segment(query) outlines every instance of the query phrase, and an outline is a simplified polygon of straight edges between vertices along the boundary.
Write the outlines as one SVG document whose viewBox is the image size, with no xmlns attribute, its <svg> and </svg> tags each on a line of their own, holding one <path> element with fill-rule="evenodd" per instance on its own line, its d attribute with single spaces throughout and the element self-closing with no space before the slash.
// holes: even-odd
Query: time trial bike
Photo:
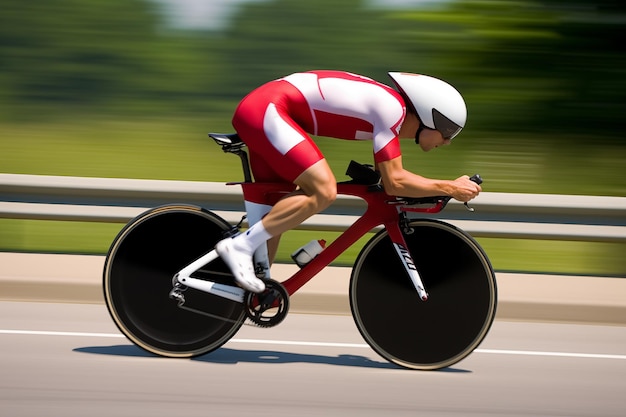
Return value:
<svg viewBox="0 0 626 417">
<path fill-rule="evenodd" d="M 496 314 L 497 294 L 495 275 L 487 255 L 471 236 L 457 227 L 437 219 L 415 218 L 413 213 L 437 213 L 444 209 L 451 197 L 406 198 L 390 196 L 384 192 L 378 173 L 369 167 L 352 161 L 347 173 L 353 180 L 337 183 L 337 194 L 359 197 L 367 203 L 366 211 L 324 250 L 290 277 L 279 282 L 270 278 L 267 267 L 258 269 L 259 277 L 265 274 L 266 290 L 258 294 L 245 291 L 236 285 L 229 269 L 216 253 L 214 246 L 220 239 L 240 233 L 243 221 L 234 226 L 210 210 L 198 206 L 173 204 L 153 208 L 132 219 L 119 233 L 109 249 L 104 266 L 103 283 L 104 298 L 110 315 L 121 332 L 139 347 L 158 355 L 169 357 L 194 357 L 216 350 L 233 337 L 247 319 L 261 327 L 271 327 L 280 323 L 288 313 L 290 297 L 325 267 L 363 236 L 379 226 L 383 226 L 362 248 L 352 268 L 348 294 L 351 312 L 357 327 L 366 342 L 383 358 L 400 366 L 413 369 L 432 370 L 450 366 L 468 356 L 487 335 Z M 248 215 L 253 207 L 270 207 L 295 189 L 293 184 L 253 182 L 244 142 L 235 134 L 209 134 L 226 152 L 240 156 L 245 180 L 236 184 L 241 185 Z M 255 255 L 255 261 L 266 262 L 267 250 L 264 245 Z M 260 215 L 256 214 L 248 223 L 260 220 Z M 483 182 L 478 175 L 471 180 Z"/>
</svg>

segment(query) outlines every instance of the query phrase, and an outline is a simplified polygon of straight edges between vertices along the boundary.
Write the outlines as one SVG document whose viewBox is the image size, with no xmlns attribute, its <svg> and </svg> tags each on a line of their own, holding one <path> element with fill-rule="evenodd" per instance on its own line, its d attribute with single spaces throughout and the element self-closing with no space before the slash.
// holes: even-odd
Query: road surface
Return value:
<svg viewBox="0 0 626 417">
<path fill-rule="evenodd" d="M 626 327 L 496 321 L 489 335 L 476 352 L 450 369 L 431 372 L 405 370 L 386 362 L 365 344 L 349 316 L 292 314 L 278 327 L 266 330 L 245 325 L 234 339 L 215 352 L 196 359 L 170 359 L 155 357 L 134 346 L 118 332 L 103 305 L 23 302 L 0 302 L 0 416 L 117 416 L 186 416 L 378 416 L 624 416 L 626 411 Z"/>
</svg>

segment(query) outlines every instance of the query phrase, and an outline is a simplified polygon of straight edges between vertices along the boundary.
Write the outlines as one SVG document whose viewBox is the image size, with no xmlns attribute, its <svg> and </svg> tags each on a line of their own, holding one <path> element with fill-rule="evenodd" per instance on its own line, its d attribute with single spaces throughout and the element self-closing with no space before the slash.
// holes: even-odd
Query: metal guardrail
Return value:
<svg viewBox="0 0 626 417">
<path fill-rule="evenodd" d="M 244 211 L 241 188 L 218 183 L 152 180 L 118 179 L 0 174 L 0 218 L 126 223 L 147 208 L 169 203 L 184 203 L 198 205 L 214 211 L 231 223 L 239 222 Z M 477 237 L 490 237 L 614 242 L 626 242 L 626 197 L 614 197 L 500 193 L 483 192 L 472 204 L 476 211 L 469 213 L 462 204 L 452 201 L 445 210 L 434 216 L 458 226 Z M 298 229 L 341 231 L 348 227 L 365 209 L 365 203 L 357 197 L 339 196 L 336 202 L 327 210 L 304 222 Z"/>
</svg>

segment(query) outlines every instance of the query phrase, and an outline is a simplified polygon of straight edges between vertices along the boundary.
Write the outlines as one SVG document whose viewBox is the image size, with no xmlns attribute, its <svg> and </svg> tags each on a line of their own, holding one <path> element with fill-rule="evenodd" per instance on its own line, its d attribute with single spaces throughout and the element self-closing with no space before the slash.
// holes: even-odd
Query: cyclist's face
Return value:
<svg viewBox="0 0 626 417">
<path fill-rule="evenodd" d="M 423 151 L 426 152 L 438 147 L 450 144 L 451 141 L 448 139 L 444 139 L 442 135 L 439 131 L 432 129 L 424 128 L 420 133 L 419 140 L 419 144 Z"/>
</svg>

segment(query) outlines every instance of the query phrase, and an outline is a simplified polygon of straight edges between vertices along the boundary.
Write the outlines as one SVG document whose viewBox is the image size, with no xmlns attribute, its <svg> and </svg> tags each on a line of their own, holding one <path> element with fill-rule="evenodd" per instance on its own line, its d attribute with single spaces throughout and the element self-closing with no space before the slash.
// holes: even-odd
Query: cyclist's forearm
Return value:
<svg viewBox="0 0 626 417">
<path fill-rule="evenodd" d="M 387 193 L 394 196 L 415 197 L 425 197 L 432 196 L 453 195 L 455 188 L 453 181 L 426 178 L 406 170 L 402 166 L 401 156 L 389 161 L 380 162 L 377 167 L 380 171 L 384 188 Z"/>
<path fill-rule="evenodd" d="M 386 181 L 383 177 L 383 184 L 387 193 L 394 196 L 414 197 L 445 196 L 453 195 L 454 189 L 452 181 L 427 178 L 408 172 L 404 175 L 400 175 Z"/>
</svg>

